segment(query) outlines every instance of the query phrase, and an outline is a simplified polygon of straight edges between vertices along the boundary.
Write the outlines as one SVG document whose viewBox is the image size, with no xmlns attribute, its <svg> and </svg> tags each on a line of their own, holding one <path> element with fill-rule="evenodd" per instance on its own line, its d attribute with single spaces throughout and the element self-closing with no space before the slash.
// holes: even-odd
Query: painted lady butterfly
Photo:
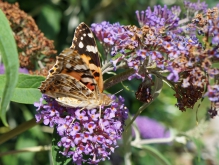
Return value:
<svg viewBox="0 0 219 165">
<path fill-rule="evenodd" d="M 63 50 L 57 58 L 56 64 L 50 70 L 46 80 L 42 82 L 41 86 L 39 88 L 42 93 L 54 98 L 58 101 L 60 105 L 67 107 L 79 107 L 88 109 L 92 109 L 102 105 L 107 106 L 111 104 L 112 102 L 111 98 L 106 95 L 107 94 L 102 93 L 103 89 L 103 81 L 102 74 L 100 66 L 100 61 L 97 46 L 93 35 L 90 29 L 85 23 L 82 23 L 76 28 L 75 33 L 71 47 Z"/>
</svg>

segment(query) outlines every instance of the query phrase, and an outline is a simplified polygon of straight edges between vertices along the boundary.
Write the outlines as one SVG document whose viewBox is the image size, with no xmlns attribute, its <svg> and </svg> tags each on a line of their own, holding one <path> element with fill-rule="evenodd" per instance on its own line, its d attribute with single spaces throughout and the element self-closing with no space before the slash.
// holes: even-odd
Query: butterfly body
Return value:
<svg viewBox="0 0 219 165">
<path fill-rule="evenodd" d="M 88 109 L 92 109 L 101 106 L 101 105 L 106 106 L 110 105 L 112 101 L 110 97 L 103 93 L 103 80 L 101 71 L 100 66 L 100 61 L 96 44 L 92 33 L 86 24 L 82 23 L 76 28 L 74 39 L 71 47 L 63 50 L 57 58 L 56 64 L 50 70 L 46 80 L 42 82 L 41 86 L 39 88 L 42 93 L 54 98 L 60 103 L 58 104 L 68 107 L 79 107 Z"/>
</svg>

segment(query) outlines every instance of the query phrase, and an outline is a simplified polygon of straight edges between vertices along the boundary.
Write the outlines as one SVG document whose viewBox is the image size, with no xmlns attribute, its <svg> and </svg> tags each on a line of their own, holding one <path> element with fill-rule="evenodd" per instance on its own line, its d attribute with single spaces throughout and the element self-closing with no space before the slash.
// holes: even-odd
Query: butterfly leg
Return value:
<svg viewBox="0 0 219 165">
<path fill-rule="evenodd" d="M 80 110 L 80 111 L 84 109 L 85 109 L 83 106 Z"/>
<path fill-rule="evenodd" d="M 102 130 L 103 130 L 103 125 L 101 117 L 101 111 L 102 113 L 101 108 L 101 104 L 99 107 L 99 124 Z"/>
<path fill-rule="evenodd" d="M 99 105 L 99 119 L 101 119 L 101 105 Z"/>
</svg>

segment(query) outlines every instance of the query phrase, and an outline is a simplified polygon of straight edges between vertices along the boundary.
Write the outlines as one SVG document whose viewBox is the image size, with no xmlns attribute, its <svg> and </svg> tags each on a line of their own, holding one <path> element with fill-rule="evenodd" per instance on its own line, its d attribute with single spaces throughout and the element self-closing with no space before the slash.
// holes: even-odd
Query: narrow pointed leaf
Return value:
<svg viewBox="0 0 219 165">
<path fill-rule="evenodd" d="M 17 48 L 15 42 L 12 31 L 11 29 L 8 21 L 1 9 L 0 12 L 0 56 L 2 57 L 5 68 L 5 72 L 6 78 L 3 91 L 0 97 L 1 97 L 0 110 L 0 116 L 3 123 L 6 127 L 8 125 L 6 119 L 6 112 L 8 104 L 9 104 L 12 93 L 16 85 L 18 77 L 18 72 L 19 64 Z"/>
<path fill-rule="evenodd" d="M 161 154 L 163 153 L 161 153 L 157 150 L 152 147 L 151 147 L 147 145 L 143 145 L 142 147 L 139 147 L 144 150 L 149 154 L 154 157 L 158 162 L 159 160 L 159 165 L 171 165 L 171 163 Z"/>
</svg>

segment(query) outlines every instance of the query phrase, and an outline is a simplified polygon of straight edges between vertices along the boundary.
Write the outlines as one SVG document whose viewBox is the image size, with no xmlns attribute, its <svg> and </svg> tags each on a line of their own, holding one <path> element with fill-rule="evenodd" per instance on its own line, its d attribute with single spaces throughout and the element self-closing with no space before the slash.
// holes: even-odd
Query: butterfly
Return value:
<svg viewBox="0 0 219 165">
<path fill-rule="evenodd" d="M 49 73 L 45 81 L 42 82 L 39 88 L 42 93 L 55 99 L 61 105 L 67 107 L 79 107 L 83 109 L 91 109 L 99 107 L 102 105 L 107 106 L 112 103 L 112 99 L 107 95 L 103 93 L 103 79 L 101 70 L 100 65 L 100 60 L 96 43 L 93 34 L 89 28 L 86 24 L 82 22 L 78 26 L 75 31 L 75 32 L 71 47 L 63 50 L 57 58 L 55 65 L 49 70 Z"/>
</svg>

